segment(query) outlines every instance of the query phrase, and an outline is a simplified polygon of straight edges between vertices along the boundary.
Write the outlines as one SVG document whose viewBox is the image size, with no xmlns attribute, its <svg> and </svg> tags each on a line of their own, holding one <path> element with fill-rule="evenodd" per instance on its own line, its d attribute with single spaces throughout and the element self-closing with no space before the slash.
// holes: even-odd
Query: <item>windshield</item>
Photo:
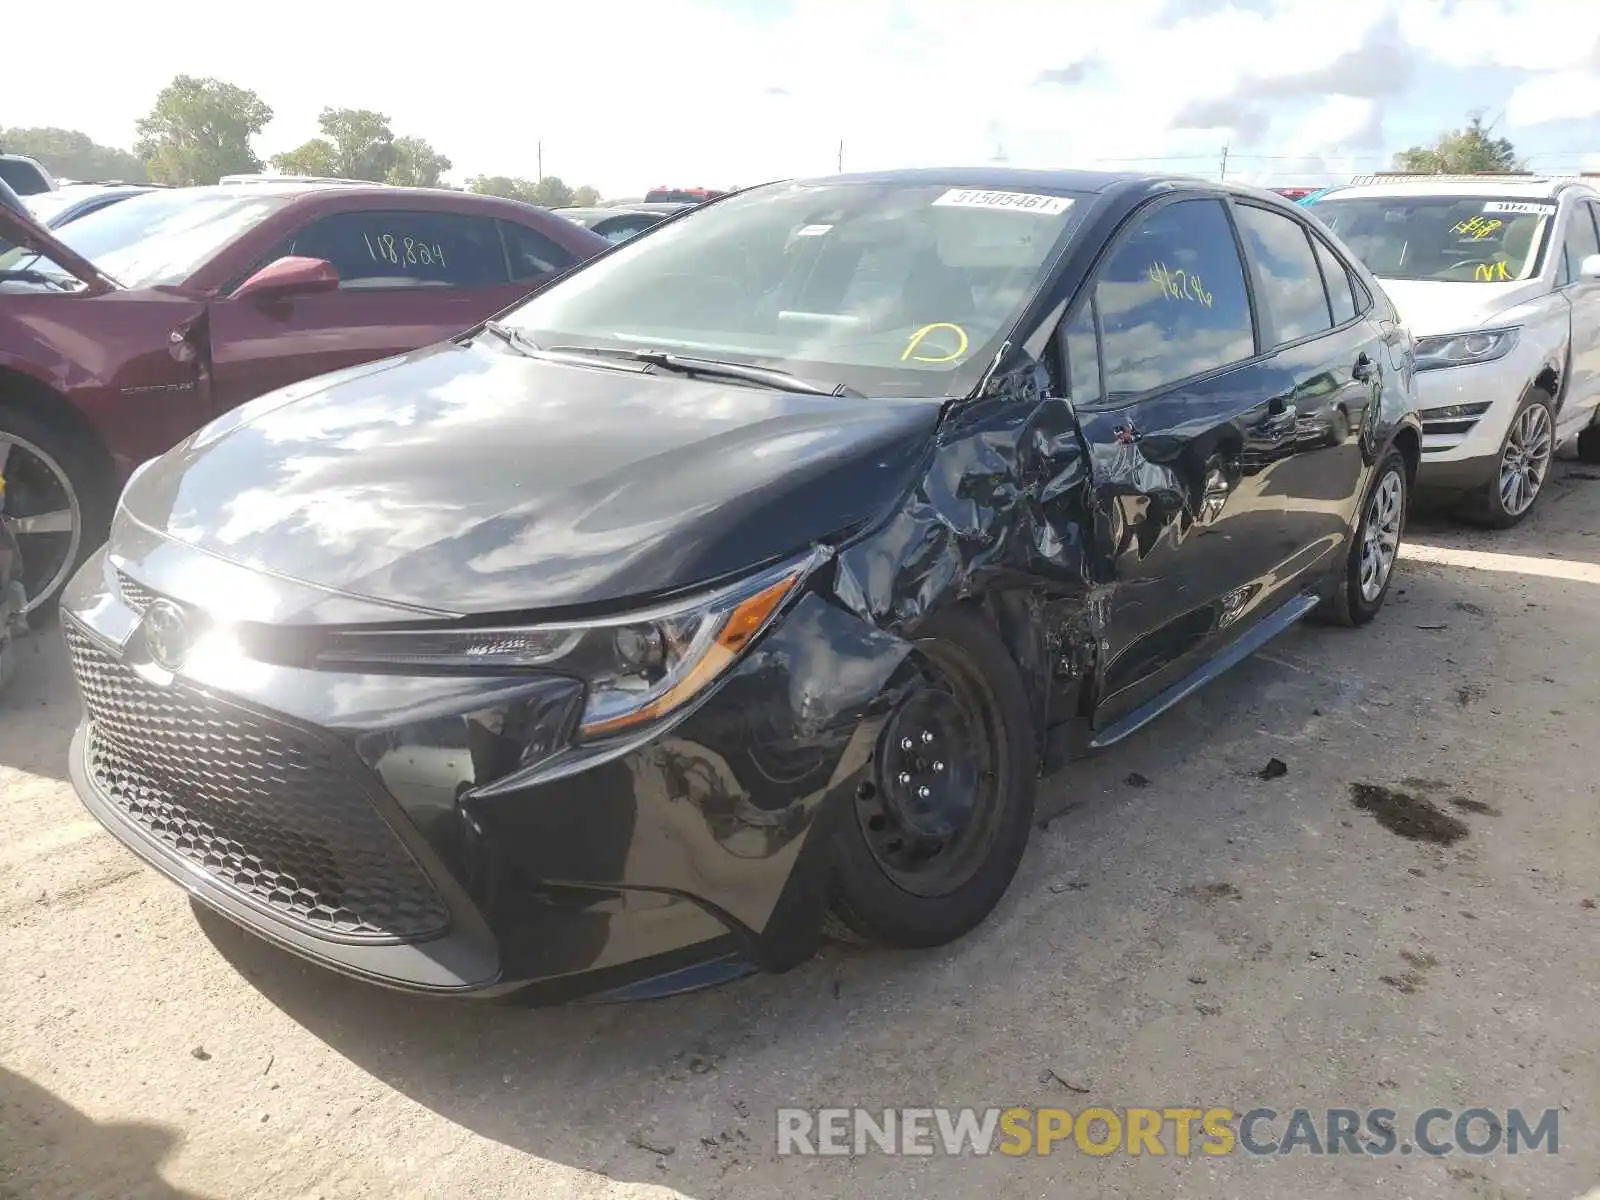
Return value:
<svg viewBox="0 0 1600 1200">
<path fill-rule="evenodd" d="M 140 194 L 92 212 L 56 230 L 55 236 L 124 286 L 137 287 L 180 283 L 221 248 L 288 202 L 286 196 L 218 194 L 177 189 Z"/>
<path fill-rule="evenodd" d="M 1547 231 L 1558 208 L 1553 202 L 1498 199 L 1489 197 L 1409 196 L 1402 197 L 1320 198 L 1310 208 L 1350 247 L 1376 276 L 1389 279 L 1464 282 L 1507 282 L 1530 279 L 1540 271 Z"/>
<path fill-rule="evenodd" d="M 947 396 L 969 391 L 1044 280 L 1075 223 L 1073 195 L 961 189 L 940 185 L 863 181 L 776 184 L 736 195 L 682 215 L 553 284 L 501 319 L 538 346 L 667 351 L 775 368 L 812 380 L 884 395 Z M 955 375 L 972 376 L 958 391 Z"/>
</svg>

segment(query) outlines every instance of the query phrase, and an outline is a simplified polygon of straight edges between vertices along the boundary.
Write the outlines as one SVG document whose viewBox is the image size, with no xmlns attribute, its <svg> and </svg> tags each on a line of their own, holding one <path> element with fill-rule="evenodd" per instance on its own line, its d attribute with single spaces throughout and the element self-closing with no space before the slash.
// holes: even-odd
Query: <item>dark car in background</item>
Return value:
<svg viewBox="0 0 1600 1200">
<path fill-rule="evenodd" d="M 155 190 L 162 185 L 148 184 L 119 184 L 74 183 L 63 185 L 52 191 L 31 196 L 26 203 L 32 217 L 49 229 L 56 229 L 113 204 Z"/>
<path fill-rule="evenodd" d="M 168 448 L 204 422 L 254 396 L 296 381 L 434 343 L 475 324 L 611 243 L 539 208 L 509 200 L 441 189 L 266 184 L 160 190 L 122 200 L 53 232 L 0 210 L 0 238 L 12 246 L 0 255 L 0 444 L 8 448 L 8 523 L 22 545 L 30 606 L 46 609 L 81 558 L 104 537 L 117 491 L 133 467 Z"/>
<path fill-rule="evenodd" d="M 55 190 L 58 184 L 49 170 L 36 160 L 30 157 L 0 151 L 0 182 L 4 182 L 11 190 L 21 196 L 30 196 Z"/>
<path fill-rule="evenodd" d="M 553 209 L 556 214 L 614 242 L 625 241 L 690 206 L 683 203 L 668 203 L 648 204 L 642 203 L 637 205 L 596 207 L 572 207 Z"/>
<path fill-rule="evenodd" d="M 431 992 L 627 998 L 678 991 L 803 960 L 827 930 L 894 946 L 938 946 L 981 923 L 1008 888 L 1031 832 L 1035 779 L 1078 753 L 1114 744 L 1314 610 L 1349 626 L 1374 618 L 1389 588 L 1420 444 L 1409 336 L 1369 274 L 1310 215 L 1271 193 L 1182 178 L 983 169 L 897 172 L 768 184 L 693 210 L 581 267 L 512 310 L 452 341 L 272 393 L 217 420 L 135 474 L 121 499 L 108 545 L 81 568 L 63 599 L 63 623 L 86 709 L 69 761 L 79 796 L 119 839 L 202 901 L 277 945 L 372 982 Z"/>
</svg>

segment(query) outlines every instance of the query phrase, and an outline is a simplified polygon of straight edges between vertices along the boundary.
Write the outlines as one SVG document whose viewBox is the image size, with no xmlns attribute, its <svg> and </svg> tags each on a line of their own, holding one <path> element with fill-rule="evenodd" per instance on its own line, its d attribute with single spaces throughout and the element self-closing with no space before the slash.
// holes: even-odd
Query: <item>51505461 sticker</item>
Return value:
<svg viewBox="0 0 1600 1200">
<path fill-rule="evenodd" d="M 1073 206 L 1073 199 L 1051 195 L 992 190 L 955 188 L 947 191 L 933 201 L 933 206 L 1008 210 L 1039 215 L 1057 216 L 1067 212 Z"/>
</svg>

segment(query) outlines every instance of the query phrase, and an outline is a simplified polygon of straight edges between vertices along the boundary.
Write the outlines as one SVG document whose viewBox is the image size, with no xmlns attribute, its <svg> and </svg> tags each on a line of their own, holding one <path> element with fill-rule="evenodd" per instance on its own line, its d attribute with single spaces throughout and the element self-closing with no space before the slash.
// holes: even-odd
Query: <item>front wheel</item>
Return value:
<svg viewBox="0 0 1600 1200">
<path fill-rule="evenodd" d="M 1549 401 L 1541 396 L 1529 396 L 1514 414 L 1502 445 L 1495 477 L 1469 504 L 1464 515 L 1473 522 L 1494 529 L 1507 529 L 1519 523 L 1531 512 L 1549 473 L 1555 447 L 1553 411 Z"/>
<path fill-rule="evenodd" d="M 1351 627 L 1363 625 L 1372 620 L 1384 604 L 1403 535 L 1407 504 L 1407 467 L 1399 450 L 1391 448 L 1375 471 L 1336 591 L 1325 601 L 1318 613 L 1330 622 Z"/>
<path fill-rule="evenodd" d="M 104 540 L 114 495 L 104 471 L 97 471 L 83 445 L 70 433 L 23 410 L 0 405 L 0 474 L 6 482 L 1 521 L 17 540 L 27 598 L 27 615 L 34 628 L 50 620 L 65 584 L 80 564 Z"/>
<path fill-rule="evenodd" d="M 1000 901 L 1019 867 L 1032 824 L 1038 760 L 1030 706 L 1020 675 L 996 630 L 975 607 L 960 606 L 935 615 L 923 625 L 912 652 L 916 674 L 886 718 L 870 767 L 857 788 L 851 818 L 841 822 L 835 867 L 832 932 L 840 936 L 906 948 L 938 946 L 959 938 L 982 922 Z"/>
</svg>

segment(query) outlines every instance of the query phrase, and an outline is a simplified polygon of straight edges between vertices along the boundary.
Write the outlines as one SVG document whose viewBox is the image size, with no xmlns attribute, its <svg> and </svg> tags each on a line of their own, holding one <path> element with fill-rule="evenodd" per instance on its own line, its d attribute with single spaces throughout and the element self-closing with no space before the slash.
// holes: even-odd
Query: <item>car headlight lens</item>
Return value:
<svg viewBox="0 0 1600 1200">
<path fill-rule="evenodd" d="M 687 704 L 730 668 L 822 558 L 812 553 L 718 592 L 652 610 L 582 623 L 554 623 L 519 627 L 407 630 L 345 630 L 334 635 L 316 650 L 316 664 L 325 667 L 441 673 L 474 672 L 508 674 L 537 670 L 583 679 L 588 689 L 578 732 L 581 739 L 602 739 L 652 723 Z"/>
<path fill-rule="evenodd" d="M 1503 357 L 1516 345 L 1521 327 L 1507 327 L 1498 329 L 1479 330 L 1417 338 L 1415 350 L 1417 369 L 1422 370 L 1487 362 Z"/>
</svg>

